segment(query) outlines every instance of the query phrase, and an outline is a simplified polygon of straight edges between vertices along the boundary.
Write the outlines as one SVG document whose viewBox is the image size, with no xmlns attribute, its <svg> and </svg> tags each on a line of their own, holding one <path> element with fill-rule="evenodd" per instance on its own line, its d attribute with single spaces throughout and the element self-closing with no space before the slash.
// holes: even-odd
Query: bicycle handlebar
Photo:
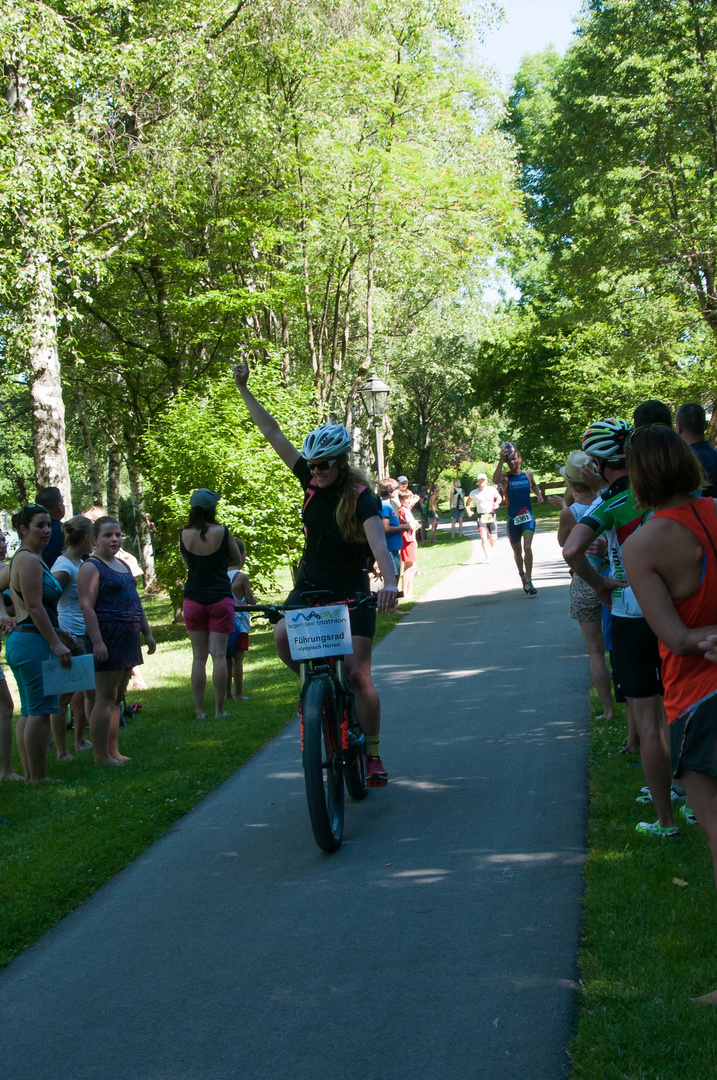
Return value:
<svg viewBox="0 0 717 1080">
<path fill-rule="evenodd" d="M 301 610 L 306 607 L 334 606 L 338 605 L 345 606 L 354 610 L 361 607 L 375 607 L 377 602 L 377 594 L 363 594 L 344 600 L 326 600 L 311 602 L 299 605 L 237 605 L 235 609 L 238 612 L 256 613 L 266 616 L 270 623 L 274 624 L 278 622 L 284 612 L 294 610 Z M 316 590 L 313 594 L 308 590 L 306 595 L 315 595 L 321 590 Z M 397 597 L 402 597 L 403 593 L 399 590 Z"/>
</svg>

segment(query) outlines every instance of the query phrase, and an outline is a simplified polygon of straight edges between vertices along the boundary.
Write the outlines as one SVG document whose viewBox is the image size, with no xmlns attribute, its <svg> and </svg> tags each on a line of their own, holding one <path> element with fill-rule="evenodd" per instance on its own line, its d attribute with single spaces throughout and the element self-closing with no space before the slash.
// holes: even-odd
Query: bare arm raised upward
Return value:
<svg viewBox="0 0 717 1080">
<path fill-rule="evenodd" d="M 499 456 L 499 460 L 492 478 L 492 484 L 498 488 L 502 488 L 504 476 L 503 469 L 505 461 L 505 451 L 501 448 Z"/>
<path fill-rule="evenodd" d="M 232 372 L 235 383 L 244 401 L 250 416 L 274 450 L 285 464 L 292 470 L 300 456 L 299 452 L 282 432 L 277 422 L 271 415 L 256 399 L 248 387 L 249 370 L 248 363 L 244 360 L 232 365 Z"/>
</svg>

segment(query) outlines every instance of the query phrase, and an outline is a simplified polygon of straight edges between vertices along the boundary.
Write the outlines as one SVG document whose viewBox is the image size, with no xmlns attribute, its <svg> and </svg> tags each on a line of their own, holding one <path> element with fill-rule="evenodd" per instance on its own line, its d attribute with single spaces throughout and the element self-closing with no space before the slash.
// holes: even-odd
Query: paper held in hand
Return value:
<svg viewBox="0 0 717 1080">
<path fill-rule="evenodd" d="M 299 661 L 328 656 L 351 654 L 353 651 L 348 607 L 344 605 L 288 610 L 285 614 L 287 634 L 292 659 Z"/>
<path fill-rule="evenodd" d="M 59 660 L 55 658 L 42 662 L 43 690 L 46 695 L 73 693 L 77 691 L 95 689 L 95 681 L 94 658 L 92 654 L 71 657 L 71 667 L 67 668 L 62 667 Z"/>
</svg>

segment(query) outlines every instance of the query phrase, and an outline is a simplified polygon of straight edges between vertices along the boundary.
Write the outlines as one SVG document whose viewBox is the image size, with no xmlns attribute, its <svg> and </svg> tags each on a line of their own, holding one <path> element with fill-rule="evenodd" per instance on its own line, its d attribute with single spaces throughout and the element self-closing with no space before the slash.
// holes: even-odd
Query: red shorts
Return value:
<svg viewBox="0 0 717 1080">
<path fill-rule="evenodd" d="M 418 545 L 416 541 L 412 541 L 412 542 L 402 547 L 401 552 L 401 557 L 404 562 L 415 563 L 417 558 Z"/>
<path fill-rule="evenodd" d="M 234 627 L 234 597 L 227 597 L 215 603 L 203 604 L 185 598 L 183 602 L 183 610 L 186 629 L 190 631 L 200 631 L 230 634 Z"/>
</svg>

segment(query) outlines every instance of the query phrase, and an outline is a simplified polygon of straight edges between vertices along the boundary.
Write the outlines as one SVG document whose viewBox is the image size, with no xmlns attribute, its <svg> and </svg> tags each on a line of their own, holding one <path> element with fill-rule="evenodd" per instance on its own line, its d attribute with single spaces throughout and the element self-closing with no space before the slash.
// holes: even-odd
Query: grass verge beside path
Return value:
<svg viewBox="0 0 717 1080">
<path fill-rule="evenodd" d="M 693 1080 L 713 1080 L 717 1072 L 717 1010 L 712 1006 L 691 1003 L 690 999 L 717 989 L 715 934 L 717 904 L 710 853 L 700 829 L 679 822 L 683 839 L 672 841 L 643 837 L 634 831 L 638 820 L 655 821 L 654 806 L 634 803 L 644 780 L 638 757 L 616 753 L 627 731 L 623 708 L 615 721 L 593 718 L 590 751 L 590 807 L 578 1027 L 570 1051 L 575 1080 L 670 1080 L 683 1076 Z M 599 712 L 594 698 L 593 713 Z"/>
<path fill-rule="evenodd" d="M 299 681 L 276 660 L 271 633 L 261 619 L 255 619 L 245 666 L 246 702 L 228 702 L 229 718 L 196 721 L 189 682 L 192 652 L 183 626 L 172 624 L 169 600 L 161 597 L 144 601 L 159 646 L 156 655 L 146 658 L 143 672 L 150 688 L 146 692 L 128 691 L 128 701 L 142 701 L 144 710 L 120 733 L 120 746 L 133 760 L 123 768 L 92 767 L 91 752 L 79 753 L 72 762 L 57 762 L 53 753 L 48 760 L 49 775 L 62 781 L 37 788 L 18 783 L 0 783 L 0 883 L 0 968 L 12 959 L 136 857 L 284 726 L 295 710 Z M 470 557 L 470 540 L 454 541 L 440 533 L 437 544 L 420 549 L 416 597 Z M 380 641 L 402 616 L 380 616 L 376 640 Z M 206 701 L 209 706 L 211 692 L 209 679 Z M 15 702 L 19 699 L 10 680 Z"/>
</svg>

